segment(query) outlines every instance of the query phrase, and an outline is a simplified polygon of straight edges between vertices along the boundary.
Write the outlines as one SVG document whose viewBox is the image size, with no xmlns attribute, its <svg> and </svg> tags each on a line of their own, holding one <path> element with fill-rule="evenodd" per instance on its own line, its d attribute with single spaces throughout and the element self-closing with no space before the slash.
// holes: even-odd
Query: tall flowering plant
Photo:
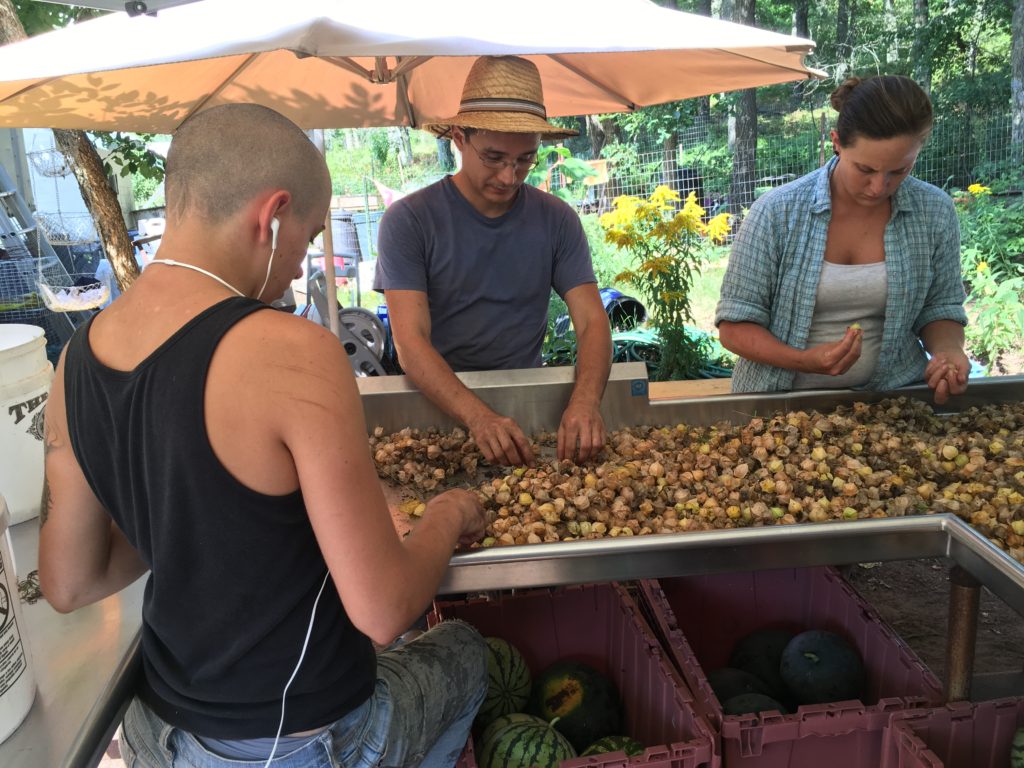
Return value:
<svg viewBox="0 0 1024 768">
<path fill-rule="evenodd" d="M 615 198 L 613 209 L 600 217 L 606 241 L 631 254 L 633 266 L 615 278 L 635 287 L 645 301 L 649 312 L 649 323 L 657 333 L 661 347 L 661 356 L 655 374 L 656 380 L 694 379 L 707 356 L 703 342 L 687 333 L 685 323 L 692 320 L 690 297 L 693 282 L 700 272 L 703 248 L 709 243 L 724 243 L 730 229 L 730 214 L 720 214 L 705 222 L 705 212 L 691 192 L 684 202 L 679 194 L 665 185 L 660 185 L 647 200 L 629 195 Z"/>
</svg>

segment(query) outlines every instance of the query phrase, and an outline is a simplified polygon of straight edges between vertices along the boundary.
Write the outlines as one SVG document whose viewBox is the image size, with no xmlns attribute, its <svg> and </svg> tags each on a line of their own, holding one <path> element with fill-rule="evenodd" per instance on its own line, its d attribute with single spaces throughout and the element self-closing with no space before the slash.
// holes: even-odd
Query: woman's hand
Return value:
<svg viewBox="0 0 1024 768">
<path fill-rule="evenodd" d="M 863 332 L 859 326 L 849 326 L 841 341 L 816 345 L 805 350 L 801 356 L 801 371 L 808 373 L 838 376 L 847 372 L 860 357 Z"/>
<path fill-rule="evenodd" d="M 934 400 L 937 405 L 941 405 L 947 402 L 950 396 L 962 394 L 966 391 L 968 378 L 970 370 L 970 361 L 962 349 L 957 349 L 935 353 L 927 364 L 924 376 L 926 383 L 934 392 Z"/>
</svg>

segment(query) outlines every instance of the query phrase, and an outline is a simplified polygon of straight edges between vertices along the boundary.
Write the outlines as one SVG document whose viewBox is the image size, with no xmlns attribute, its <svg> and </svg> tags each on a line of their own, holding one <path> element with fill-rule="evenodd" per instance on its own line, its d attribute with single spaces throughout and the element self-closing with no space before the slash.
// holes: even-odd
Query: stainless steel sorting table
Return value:
<svg viewBox="0 0 1024 768">
<path fill-rule="evenodd" d="M 127 701 L 138 663 L 137 648 L 144 580 L 139 580 L 118 594 L 69 614 L 59 614 L 44 600 L 22 606 L 25 627 L 24 638 L 30 650 L 37 688 L 34 702 L 24 722 L 0 747 L 0 765 L 4 768 L 57 768 L 61 766 L 96 766 L 113 735 Z M 39 520 L 32 519 L 10 528 L 18 577 L 22 579 L 37 566 Z"/>
<path fill-rule="evenodd" d="M 1024 616 L 1024 568 L 953 515 L 926 515 L 895 519 L 797 525 L 497 548 L 454 555 L 439 594 L 758 569 L 826 565 L 944 556 L 975 578 Z M 137 641 L 142 589 L 142 580 L 120 594 L 68 616 L 58 615 L 43 602 L 25 608 L 39 691 L 26 723 L 0 748 L 0 764 L 7 768 L 95 767 L 117 724 L 137 670 Z M 735 422 L 781 410 L 812 409 L 827 410 L 844 403 L 875 400 L 894 394 L 930 399 L 928 389 L 914 386 L 894 393 L 820 392 L 725 396 L 651 403 L 643 363 L 615 364 L 601 408 L 609 429 L 640 424 Z M 466 384 L 496 409 L 513 417 L 529 432 L 556 427 L 572 387 L 572 368 L 459 374 Z M 406 426 L 451 428 L 454 424 L 412 388 L 404 376 L 359 379 L 368 426 L 394 431 Z M 968 394 L 951 403 L 950 410 L 988 403 L 1024 401 L 1024 376 L 972 381 Z M 35 566 L 35 521 L 13 528 L 20 576 Z"/>
</svg>

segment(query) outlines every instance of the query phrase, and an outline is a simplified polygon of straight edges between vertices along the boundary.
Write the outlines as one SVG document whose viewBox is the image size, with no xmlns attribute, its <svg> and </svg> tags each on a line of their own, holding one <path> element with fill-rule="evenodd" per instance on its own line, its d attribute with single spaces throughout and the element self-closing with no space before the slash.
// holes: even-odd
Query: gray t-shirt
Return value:
<svg viewBox="0 0 1024 768">
<path fill-rule="evenodd" d="M 455 371 L 523 368 L 540 366 L 551 288 L 562 297 L 578 285 L 596 282 L 586 238 L 577 212 L 556 197 L 524 183 L 511 209 L 497 219 L 483 216 L 463 197 L 449 176 L 390 205 L 380 224 L 374 290 L 415 290 L 427 293 L 431 322 L 431 343 Z"/>
</svg>

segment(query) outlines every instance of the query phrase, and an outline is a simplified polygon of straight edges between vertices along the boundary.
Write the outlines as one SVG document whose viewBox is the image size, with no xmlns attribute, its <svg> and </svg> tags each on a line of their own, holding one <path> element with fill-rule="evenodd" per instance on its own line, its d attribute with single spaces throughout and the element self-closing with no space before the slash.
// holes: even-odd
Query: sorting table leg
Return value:
<svg viewBox="0 0 1024 768">
<path fill-rule="evenodd" d="M 946 665 L 946 683 L 945 696 L 947 701 L 969 700 L 974 658 L 980 597 L 980 583 L 972 576 L 959 566 L 954 566 L 950 572 L 950 594 Z"/>
</svg>

